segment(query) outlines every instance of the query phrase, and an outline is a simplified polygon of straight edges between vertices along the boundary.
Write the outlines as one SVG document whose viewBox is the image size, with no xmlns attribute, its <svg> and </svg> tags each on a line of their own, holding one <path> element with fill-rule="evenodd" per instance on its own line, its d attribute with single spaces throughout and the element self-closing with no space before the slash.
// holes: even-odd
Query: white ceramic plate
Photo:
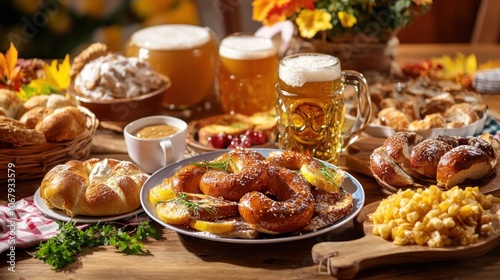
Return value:
<svg viewBox="0 0 500 280">
<path fill-rule="evenodd" d="M 163 179 L 172 176 L 178 170 L 184 166 L 192 162 L 203 161 L 210 161 L 222 154 L 228 152 L 228 150 L 221 150 L 203 154 L 174 163 L 159 170 L 150 176 L 143 186 L 141 193 L 141 203 L 146 213 L 154 220 L 167 228 L 182 234 L 209 240 L 230 243 L 256 244 L 275 243 L 299 240 L 316 236 L 329 232 L 351 221 L 359 212 L 364 205 L 365 197 L 364 191 L 360 183 L 351 175 L 346 172 L 345 180 L 342 186 L 346 191 L 352 194 L 354 200 L 353 211 L 332 225 L 313 232 L 298 235 L 282 236 L 276 237 L 270 236 L 265 238 L 251 239 L 242 239 L 224 238 L 217 236 L 195 231 L 191 231 L 168 224 L 163 221 L 157 216 L 155 206 L 149 200 L 149 191 L 154 187 L 162 183 Z M 275 151 L 275 149 L 252 149 L 267 157 L 271 151 Z"/>
<path fill-rule="evenodd" d="M 129 213 L 111 216 L 84 216 L 80 215 L 72 217 L 68 216 L 62 211 L 55 209 L 48 208 L 41 197 L 39 187 L 34 195 L 34 202 L 36 206 L 40 209 L 43 214 L 51 218 L 66 222 L 71 221 L 77 223 L 93 223 L 114 221 L 127 218 L 132 217 L 139 214 L 145 210 L 141 207 Z"/>
</svg>

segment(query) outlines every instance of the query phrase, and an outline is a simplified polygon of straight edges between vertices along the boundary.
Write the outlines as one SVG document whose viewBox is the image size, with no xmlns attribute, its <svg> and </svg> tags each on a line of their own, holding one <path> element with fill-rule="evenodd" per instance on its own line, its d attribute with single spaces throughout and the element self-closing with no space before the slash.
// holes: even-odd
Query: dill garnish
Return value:
<svg viewBox="0 0 500 280">
<path fill-rule="evenodd" d="M 230 158 L 226 159 L 226 160 L 218 162 L 210 161 L 208 161 L 194 162 L 190 164 L 201 167 L 204 167 L 208 169 L 217 169 L 227 172 L 230 164 L 232 163 L 232 160 Z"/>
<path fill-rule="evenodd" d="M 190 200 L 187 194 L 183 193 L 178 193 L 177 197 L 173 199 L 175 201 L 182 205 L 186 206 L 189 210 L 195 213 L 197 213 L 201 211 L 204 211 L 212 215 L 215 215 L 216 210 L 213 206 L 208 204 L 204 201 L 196 201 Z"/>
</svg>

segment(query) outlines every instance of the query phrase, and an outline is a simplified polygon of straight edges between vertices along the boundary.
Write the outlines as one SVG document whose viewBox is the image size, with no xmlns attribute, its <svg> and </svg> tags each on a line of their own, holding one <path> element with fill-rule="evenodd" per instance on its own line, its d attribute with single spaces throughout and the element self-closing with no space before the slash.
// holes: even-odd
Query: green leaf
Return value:
<svg viewBox="0 0 500 280">
<path fill-rule="evenodd" d="M 140 242 L 150 237 L 157 239 L 161 238 L 161 234 L 151 227 L 148 222 L 143 222 L 137 225 L 135 229 L 135 234 L 132 235 L 133 232 L 126 232 L 110 224 L 96 224 L 91 226 L 84 230 L 78 229 L 71 221 L 64 223 L 58 221 L 60 232 L 40 245 L 33 256 L 52 266 L 54 269 L 59 270 L 76 261 L 76 256 L 81 252 L 83 247 L 94 247 L 106 245 L 111 245 L 126 254 L 133 254 L 142 255 L 147 253 Z"/>
</svg>

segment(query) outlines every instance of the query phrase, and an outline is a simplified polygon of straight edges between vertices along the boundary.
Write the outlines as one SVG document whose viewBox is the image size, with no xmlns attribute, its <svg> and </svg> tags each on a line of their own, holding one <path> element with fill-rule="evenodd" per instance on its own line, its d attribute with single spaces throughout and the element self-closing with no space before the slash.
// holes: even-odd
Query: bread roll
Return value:
<svg viewBox="0 0 500 280">
<path fill-rule="evenodd" d="M 53 113 L 46 117 L 36 125 L 36 129 L 44 134 L 47 141 L 52 142 L 60 142 L 74 139 L 86 130 L 86 117 L 77 107 L 71 106 L 67 106 L 59 109 L 55 109 Z"/>
<path fill-rule="evenodd" d="M 9 146 L 11 145 L 17 147 L 31 145 L 41 144 L 46 143 L 45 137 L 41 132 L 34 129 L 30 129 L 23 123 L 17 120 L 10 118 L 0 116 L 0 142 L 1 146 Z"/>
<path fill-rule="evenodd" d="M 423 140 L 422 136 L 421 136 L 414 132 L 398 132 L 385 140 L 383 144 L 387 153 L 389 157 L 402 167 L 409 175 L 416 178 L 421 177 L 418 173 L 414 172 L 410 164 L 411 153 L 415 145 L 419 143 Z"/>
<path fill-rule="evenodd" d="M 6 89 L 0 89 L 0 116 L 3 116 L 11 118 L 15 118 L 16 115 L 22 103 L 16 92 Z"/>
<path fill-rule="evenodd" d="M 46 117 L 54 112 L 54 111 L 55 110 L 43 107 L 38 106 L 40 107 L 35 107 L 31 109 L 22 116 L 19 120 L 20 122 L 25 123 L 27 127 L 31 129 L 35 129 L 36 125 L 39 123 Z"/>
<path fill-rule="evenodd" d="M 36 107 L 43 107 L 51 109 L 56 109 L 68 106 L 75 106 L 76 104 L 74 100 L 66 98 L 64 95 L 58 94 L 52 94 L 48 95 L 37 95 L 33 96 L 26 101 L 21 107 L 17 113 L 17 119 L 19 119 L 27 112 Z"/>
<path fill-rule="evenodd" d="M 413 170 L 417 171 L 416 172 L 429 178 L 436 178 L 437 169 L 440 158 L 453 148 L 452 146 L 444 142 L 440 141 L 436 139 L 426 139 L 418 144 L 414 147 L 411 153 L 410 164 Z"/>
<path fill-rule="evenodd" d="M 435 114 L 430 114 L 425 116 L 424 119 L 420 120 L 415 120 L 410 123 L 408 127 L 409 132 L 410 131 L 418 131 L 436 128 L 444 128 L 447 126 L 445 118 L 440 114 L 438 113 L 433 113 Z"/>
<path fill-rule="evenodd" d="M 384 146 L 383 146 L 374 150 L 374 151 L 370 156 L 370 165 L 372 170 L 377 177 L 382 181 L 392 186 L 397 187 L 408 187 L 414 185 L 414 179 L 408 174 L 393 160 L 389 156 L 386 151 Z"/>
<path fill-rule="evenodd" d="M 437 167 L 437 173 L 436 177 L 438 186 L 448 189 L 465 182 L 483 179 L 494 173 L 494 170 L 490 162 L 490 158 L 481 150 L 475 147 L 468 145 L 462 145 L 452 149 L 441 158 Z"/>
<path fill-rule="evenodd" d="M 65 164 L 59 165 L 50 170 L 44 177 L 41 184 L 40 193 L 46 205 L 50 208 L 55 208 L 64 211 L 67 215 L 72 217 L 78 215 L 99 216 L 116 215 L 128 213 L 140 207 L 140 192 L 143 185 L 149 175 L 133 164 L 127 161 L 121 161 L 113 159 L 106 159 L 102 160 L 95 158 L 84 161 L 72 160 Z"/>
<path fill-rule="evenodd" d="M 407 130 L 410 122 L 409 121 L 408 117 L 402 112 L 392 107 L 388 107 L 381 110 L 377 115 L 377 116 L 380 120 L 380 124 L 383 125 L 388 126 L 392 128 L 397 131 L 402 131 Z"/>
<path fill-rule="evenodd" d="M 460 127 L 468 125 L 479 120 L 479 117 L 473 105 L 466 103 L 459 103 L 461 104 L 456 104 L 450 107 L 445 111 L 444 116 L 449 127 Z"/>
</svg>

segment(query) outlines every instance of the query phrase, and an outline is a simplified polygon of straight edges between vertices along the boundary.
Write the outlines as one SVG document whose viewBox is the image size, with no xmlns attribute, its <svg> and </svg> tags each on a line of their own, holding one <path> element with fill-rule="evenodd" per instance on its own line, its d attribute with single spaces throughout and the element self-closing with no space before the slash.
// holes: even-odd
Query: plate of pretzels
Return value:
<svg viewBox="0 0 500 280">
<path fill-rule="evenodd" d="M 182 234 L 219 242 L 253 244 L 285 242 L 308 238 L 329 232 L 352 220 L 364 205 L 364 191 L 359 182 L 351 175 L 335 166 L 298 153 L 273 149 L 253 149 L 237 148 L 206 153 L 174 163 L 159 170 L 150 176 L 142 188 L 141 201 L 144 210 L 151 218 L 167 228 Z"/>
</svg>

